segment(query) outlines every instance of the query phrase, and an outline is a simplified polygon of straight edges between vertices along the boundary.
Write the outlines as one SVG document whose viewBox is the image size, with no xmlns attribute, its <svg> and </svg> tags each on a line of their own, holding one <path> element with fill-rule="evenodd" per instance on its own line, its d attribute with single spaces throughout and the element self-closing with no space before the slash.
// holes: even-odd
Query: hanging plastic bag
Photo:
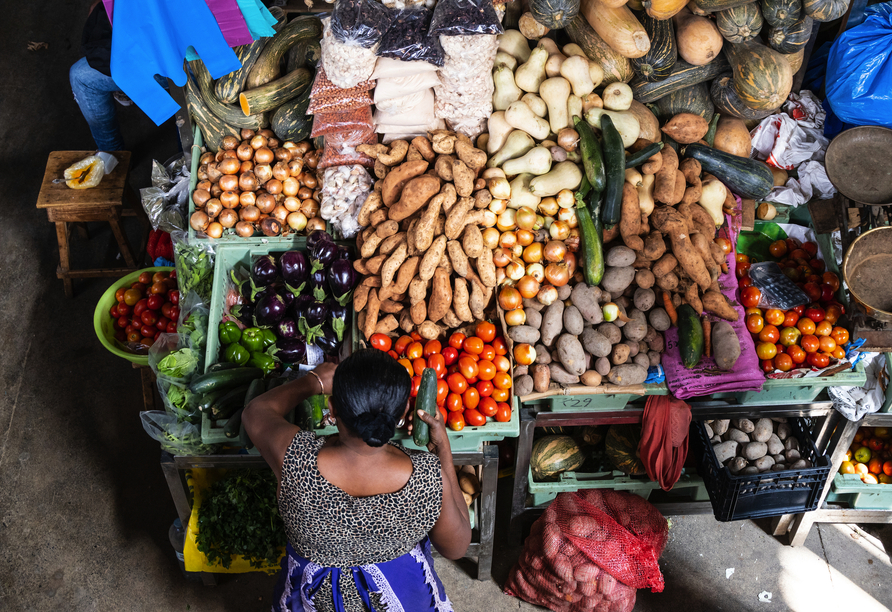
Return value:
<svg viewBox="0 0 892 612">
<path fill-rule="evenodd" d="M 177 416 L 161 411 L 144 411 L 139 414 L 144 429 L 149 436 L 161 443 L 161 449 L 175 455 L 204 455 L 213 453 L 218 449 L 217 445 L 207 445 L 202 443 L 200 425 L 184 422 L 179 422 Z"/>
<path fill-rule="evenodd" d="M 194 349 L 204 355 L 208 333 L 209 307 L 193 292 L 180 302 L 180 312 L 177 329 L 179 337 L 178 348 L 186 347 Z"/>
<path fill-rule="evenodd" d="M 183 385 L 188 384 L 195 373 L 203 371 L 203 356 L 200 351 L 189 346 L 180 346 L 179 334 L 166 334 L 159 335 L 149 349 L 148 358 L 148 363 L 158 379 Z"/>
<path fill-rule="evenodd" d="M 331 24 L 332 34 L 338 42 L 351 46 L 359 46 L 369 49 L 376 47 L 390 26 L 392 20 L 393 12 L 374 0 L 339 0 L 336 4 L 331 17 Z"/>
<path fill-rule="evenodd" d="M 176 259 L 175 263 L 180 294 L 182 302 L 190 293 L 195 292 L 204 303 L 210 305 L 213 281 L 215 251 L 213 241 L 209 240 L 194 240 L 190 241 L 187 232 L 171 232 Z"/>
<path fill-rule="evenodd" d="M 200 425 L 201 421 L 201 414 L 198 408 L 199 396 L 189 390 L 188 386 L 159 378 L 156 384 L 167 413 L 176 416 L 179 422 L 187 422 Z"/>
<path fill-rule="evenodd" d="M 837 117 L 846 122 L 858 125 L 880 125 L 892 128 L 892 14 L 872 14 L 861 24 L 841 34 L 832 45 L 827 62 L 826 98 Z"/>
<path fill-rule="evenodd" d="M 335 86 L 345 89 L 350 89 L 370 79 L 378 59 L 376 55 L 377 44 L 371 49 L 355 44 L 349 44 L 339 41 L 333 34 L 331 24 L 332 18 L 323 18 L 322 22 L 323 26 L 323 34 L 321 42 L 321 62 L 328 78 Z"/>
<path fill-rule="evenodd" d="M 187 230 L 186 213 L 188 206 L 190 171 L 188 164 L 188 157 L 184 154 L 165 167 L 156 160 L 152 161 L 151 179 L 152 187 L 140 189 L 140 196 L 143 207 L 149 219 L 153 229 L 167 232 Z"/>
<path fill-rule="evenodd" d="M 433 14 L 431 10 L 423 8 L 400 10 L 395 15 L 390 27 L 382 40 L 378 52 L 379 56 L 405 61 L 422 61 L 442 67 L 444 60 L 444 52 L 438 36 L 429 34 L 429 26 Z"/>
<path fill-rule="evenodd" d="M 314 115 L 311 137 L 326 136 L 337 132 L 346 130 L 369 131 L 373 129 L 372 114 L 370 106 L 348 110 Z"/>
<path fill-rule="evenodd" d="M 440 0 L 436 5 L 429 30 L 431 35 L 437 34 L 448 36 L 478 35 L 485 34 L 497 35 L 504 32 L 498 15 L 491 0 Z"/>
</svg>

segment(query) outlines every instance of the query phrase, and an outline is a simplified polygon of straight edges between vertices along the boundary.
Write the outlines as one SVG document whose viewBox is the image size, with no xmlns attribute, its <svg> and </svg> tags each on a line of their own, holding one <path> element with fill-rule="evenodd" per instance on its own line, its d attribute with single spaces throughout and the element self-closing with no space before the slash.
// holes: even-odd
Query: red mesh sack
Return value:
<svg viewBox="0 0 892 612">
<path fill-rule="evenodd" d="M 638 588 L 650 587 L 653 592 L 662 592 L 664 582 L 657 562 L 667 540 L 668 526 L 666 520 L 652 505 L 638 495 L 610 490 L 588 490 L 580 492 L 560 494 L 533 526 L 517 564 L 512 569 L 504 592 L 558 612 L 629 612 L 633 609 Z"/>
<path fill-rule="evenodd" d="M 363 144 L 378 144 L 378 135 L 372 130 L 346 130 L 332 133 L 324 137 L 324 152 L 318 163 L 317 169 L 323 169 L 333 166 L 358 164 L 370 168 L 374 167 L 374 160 L 363 153 L 356 151 L 356 147 Z"/>
</svg>

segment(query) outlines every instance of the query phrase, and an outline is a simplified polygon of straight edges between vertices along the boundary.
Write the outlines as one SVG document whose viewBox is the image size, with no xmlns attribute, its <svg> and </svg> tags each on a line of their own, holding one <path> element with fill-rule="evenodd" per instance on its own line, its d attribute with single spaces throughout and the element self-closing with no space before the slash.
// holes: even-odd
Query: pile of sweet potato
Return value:
<svg viewBox="0 0 892 612">
<path fill-rule="evenodd" d="M 367 339 L 374 333 L 396 334 L 399 327 L 405 333 L 415 330 L 425 339 L 435 339 L 447 329 L 485 318 L 484 313 L 492 303 L 496 277 L 492 250 L 484 245 L 481 231 L 492 197 L 483 180 L 477 177 L 487 163 L 487 155 L 463 135 L 443 130 L 431 132 L 430 138 L 420 136 L 411 141 L 397 140 L 388 145 L 362 145 L 357 149 L 375 159 L 375 173 L 379 180 L 359 212 L 358 223 L 366 228 L 357 236 L 357 248 L 361 256 L 353 265 L 365 278 L 355 292 L 354 305 L 360 330 Z"/>
</svg>

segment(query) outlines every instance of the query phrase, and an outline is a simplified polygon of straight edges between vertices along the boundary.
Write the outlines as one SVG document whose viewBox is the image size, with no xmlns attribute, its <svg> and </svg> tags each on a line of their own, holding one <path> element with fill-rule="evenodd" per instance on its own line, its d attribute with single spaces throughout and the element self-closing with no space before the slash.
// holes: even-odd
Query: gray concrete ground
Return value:
<svg viewBox="0 0 892 612">
<path fill-rule="evenodd" d="M 93 308 L 109 281 L 98 279 L 75 282 L 76 297 L 67 300 L 55 275 L 58 258 L 54 229 L 34 204 L 49 151 L 88 149 L 94 144 L 71 96 L 67 78 L 68 67 L 80 57 L 80 33 L 90 0 L 7 3 L 2 30 L 3 95 L 0 99 L 0 193 L 4 195 L 0 213 L 0 464 L 0 610 L 266 611 L 274 580 L 262 573 L 224 577 L 215 589 L 184 581 L 179 572 L 166 534 L 175 514 L 159 465 L 158 445 L 143 433 L 137 416 L 142 407 L 139 373 L 101 347 L 91 328 Z M 638 611 L 855 610 L 865 612 L 892 608 L 889 531 L 884 531 L 886 545 L 862 531 L 839 525 L 814 528 L 804 548 L 783 547 L 756 522 L 716 523 L 711 516 L 673 517 L 670 541 L 661 562 L 667 582 L 664 594 L 639 593 Z M 500 521 L 493 581 L 473 581 L 473 563 L 437 560 L 437 568 L 458 611 L 535 609 L 499 592 L 519 549 L 504 543 L 504 521 Z M 119 108 L 126 139 L 135 155 L 134 187 L 147 185 L 151 157 L 164 161 L 178 150 L 172 123 L 156 128 L 138 109 Z M 73 239 L 74 266 L 113 264 L 117 253 L 109 228 L 91 223 L 92 240 Z M 48 50 L 27 51 L 31 42 L 48 42 Z M 762 592 L 770 593 L 771 603 L 759 602 Z M 500 515 L 505 511 L 508 497 L 502 493 Z"/>
</svg>

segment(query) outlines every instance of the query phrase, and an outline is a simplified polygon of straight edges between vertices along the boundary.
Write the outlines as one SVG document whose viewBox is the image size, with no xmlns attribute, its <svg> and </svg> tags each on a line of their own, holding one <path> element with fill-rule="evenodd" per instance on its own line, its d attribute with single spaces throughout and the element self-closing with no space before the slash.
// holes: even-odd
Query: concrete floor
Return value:
<svg viewBox="0 0 892 612">
<path fill-rule="evenodd" d="M 274 579 L 261 574 L 224 577 L 215 589 L 187 582 L 180 575 L 166 533 L 176 514 L 160 470 L 158 445 L 142 432 L 137 414 L 142 408 L 139 373 L 103 349 L 90 325 L 95 304 L 110 282 L 100 279 L 75 282 L 75 298 L 66 300 L 55 274 L 58 258 L 54 229 L 34 206 L 49 151 L 90 149 L 94 144 L 69 91 L 67 68 L 80 57 L 80 35 L 90 0 L 53 0 L 49 2 L 18 2 L 4 8 L 2 68 L 4 96 L 0 97 L 0 139 L 5 146 L 0 158 L 0 193 L 5 194 L 0 211 L 0 339 L 0 357 L 0 610 L 266 611 Z M 670 541 L 661 562 L 667 580 L 664 594 L 639 593 L 638 611 L 854 610 L 866 612 L 892 608 L 892 567 L 881 542 L 859 530 L 833 525 L 814 528 L 804 548 L 783 547 L 756 522 L 716 523 L 711 516 L 673 517 Z M 500 522 L 493 582 L 473 581 L 473 563 L 437 561 L 437 568 L 458 611 L 536 609 L 499 592 L 519 549 L 504 545 L 504 521 Z M 151 158 L 165 160 L 178 151 L 175 130 L 170 122 L 157 129 L 138 109 L 119 107 L 125 138 L 134 154 L 133 185 L 147 186 Z M 108 228 L 92 223 L 90 242 L 73 236 L 74 266 L 112 265 L 118 254 Z M 48 43 L 48 50 L 27 51 L 31 41 Z M 878 532 L 892 551 L 889 530 Z M 771 604 L 759 602 L 761 592 L 771 593 Z M 500 496 L 500 514 L 505 512 L 508 496 Z"/>
</svg>

